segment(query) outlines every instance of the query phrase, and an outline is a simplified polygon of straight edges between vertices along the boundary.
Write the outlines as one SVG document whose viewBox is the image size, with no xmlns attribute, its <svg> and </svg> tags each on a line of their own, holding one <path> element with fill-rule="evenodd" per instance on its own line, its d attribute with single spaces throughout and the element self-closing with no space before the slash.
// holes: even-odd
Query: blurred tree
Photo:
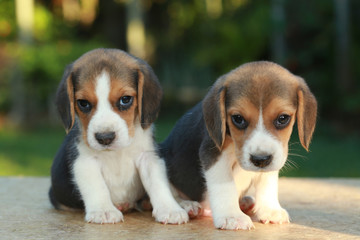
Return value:
<svg viewBox="0 0 360 240">
<path fill-rule="evenodd" d="M 53 116 L 53 96 L 65 66 L 85 52 L 96 47 L 114 47 L 123 49 L 147 60 L 154 68 L 165 90 L 164 106 L 174 106 L 175 101 L 185 109 L 201 99 L 216 78 L 245 62 L 260 60 L 271 60 L 281 63 L 291 71 L 305 78 L 316 95 L 320 105 L 320 114 L 326 119 L 343 119 L 354 122 L 345 126 L 355 126 L 360 119 L 360 70 L 359 66 L 360 44 L 360 0 L 327 0 L 305 1 L 265 0 L 256 1 L 244 0 L 191 0 L 187 1 L 167 0 L 38 0 L 34 2 L 33 44 L 18 44 L 13 0 L 0 0 L 0 73 L 4 74 L 0 79 L 0 114 L 9 113 L 10 108 L 14 109 L 25 108 L 25 118 L 34 118 L 48 112 Z M 16 62 L 23 75 L 23 84 L 27 94 L 20 94 L 21 90 L 5 91 L 12 85 L 13 89 L 20 86 L 13 79 L 9 80 L 8 68 L 11 62 Z M 14 101 L 10 101 L 10 93 L 15 91 Z M 15 108 L 15 101 L 25 101 L 25 104 L 17 104 L 18 108 Z"/>
<path fill-rule="evenodd" d="M 13 67 L 11 82 L 11 90 L 12 104 L 10 116 L 12 123 L 18 125 L 22 124 L 24 122 L 26 113 L 26 94 L 24 81 L 23 70 L 16 63 Z M 26 46 L 31 45 L 33 41 L 34 10 L 34 0 L 15 0 L 16 12 L 16 20 L 18 27 L 18 44 Z"/>
<path fill-rule="evenodd" d="M 106 0 L 108 1 L 99 1 L 99 12 L 98 17 L 94 23 L 94 29 L 100 33 L 109 43 L 111 46 L 116 47 L 122 49 L 127 49 L 126 36 L 126 8 L 124 5 L 114 1 Z M 116 24 L 114 27 L 114 22 Z"/>
<path fill-rule="evenodd" d="M 127 32 L 126 30 L 128 51 L 132 54 L 141 58 L 146 58 L 145 44 L 146 40 L 145 29 L 143 18 L 143 13 L 141 1 L 137 0 L 126 0 L 126 8 Z"/>
<path fill-rule="evenodd" d="M 65 20 L 72 22 L 79 22 L 83 25 L 88 27 L 92 25 L 96 17 L 96 12 L 98 4 L 98 0 L 63 0 L 61 1 L 62 5 L 62 9 L 63 15 Z"/>
<path fill-rule="evenodd" d="M 351 77 L 350 72 L 350 64 L 349 51 L 350 47 L 349 18 L 349 4 L 348 0 L 334 0 L 335 7 L 336 35 L 336 55 L 335 59 L 336 71 L 336 80 L 338 89 L 341 89 L 342 94 L 346 95 L 352 92 L 352 90 L 354 87 L 354 83 Z"/>
<path fill-rule="evenodd" d="M 272 0 L 271 3 L 271 14 L 272 24 L 271 47 L 271 57 L 273 61 L 282 65 L 285 63 L 285 57 L 286 59 L 285 50 L 286 46 L 285 45 L 285 37 L 284 33 L 285 27 L 285 17 L 284 0 Z"/>
</svg>

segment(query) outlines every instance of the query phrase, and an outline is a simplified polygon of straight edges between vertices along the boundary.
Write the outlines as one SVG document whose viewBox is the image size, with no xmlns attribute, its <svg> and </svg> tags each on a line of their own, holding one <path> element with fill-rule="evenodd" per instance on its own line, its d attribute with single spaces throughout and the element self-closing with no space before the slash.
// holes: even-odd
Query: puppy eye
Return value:
<svg viewBox="0 0 360 240">
<path fill-rule="evenodd" d="M 92 107 L 91 103 L 90 102 L 86 100 L 80 100 L 82 99 L 78 100 L 77 99 L 77 104 L 80 110 L 84 113 L 89 113 L 91 111 Z"/>
<path fill-rule="evenodd" d="M 125 96 L 121 97 L 117 105 L 118 109 L 121 110 L 126 110 L 130 107 L 133 102 L 133 97 L 131 96 Z"/>
<path fill-rule="evenodd" d="M 238 128 L 242 130 L 247 128 L 248 126 L 248 122 L 240 115 L 232 115 L 232 121 L 234 125 Z"/>
<path fill-rule="evenodd" d="M 283 114 L 279 116 L 278 117 L 274 122 L 275 127 L 278 129 L 282 129 L 286 127 L 290 122 L 291 118 L 290 116 L 286 114 Z"/>
</svg>

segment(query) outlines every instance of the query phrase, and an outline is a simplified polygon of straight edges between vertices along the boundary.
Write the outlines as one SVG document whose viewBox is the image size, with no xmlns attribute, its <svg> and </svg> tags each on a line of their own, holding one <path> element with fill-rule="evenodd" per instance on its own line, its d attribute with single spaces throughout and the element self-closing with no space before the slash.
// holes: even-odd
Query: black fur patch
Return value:
<svg viewBox="0 0 360 240">
<path fill-rule="evenodd" d="M 78 126 L 77 121 L 76 121 L 73 128 L 69 132 L 57 153 L 53 162 L 51 170 L 51 187 L 49 193 L 50 200 L 54 207 L 58 209 L 60 205 L 64 205 L 71 208 L 78 209 L 84 209 L 84 204 L 81 198 L 81 196 L 75 184 L 73 179 L 72 168 L 74 162 L 79 154 L 76 147 L 79 141 L 80 133 Z"/>
<path fill-rule="evenodd" d="M 202 110 L 202 103 L 200 102 L 183 116 L 176 124 L 171 133 L 165 141 L 160 144 L 160 149 L 161 157 L 165 159 L 168 175 L 171 183 L 179 190 L 192 200 L 199 201 L 204 200 L 204 193 L 206 190 L 206 185 L 203 173 L 203 167 L 206 168 L 216 161 L 216 156 L 219 152 L 216 147 L 215 143 L 211 140 L 207 132 L 204 121 Z M 212 146 L 214 151 L 207 149 L 207 148 Z"/>
</svg>

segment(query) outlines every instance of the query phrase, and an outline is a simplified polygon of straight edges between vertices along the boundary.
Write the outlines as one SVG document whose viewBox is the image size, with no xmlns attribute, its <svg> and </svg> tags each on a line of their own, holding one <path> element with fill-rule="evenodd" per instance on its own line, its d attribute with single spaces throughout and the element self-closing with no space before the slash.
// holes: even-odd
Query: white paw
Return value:
<svg viewBox="0 0 360 240">
<path fill-rule="evenodd" d="M 95 210 L 86 212 L 85 220 L 90 223 L 97 223 L 101 224 L 108 223 L 113 223 L 113 224 L 118 222 L 123 221 L 123 215 L 121 212 L 114 208 L 115 209 L 103 210 Z"/>
<path fill-rule="evenodd" d="M 153 209 L 153 210 L 152 214 L 156 221 L 165 224 L 180 224 L 188 222 L 189 218 L 189 217 L 186 211 L 183 209 L 179 207 L 171 209 L 164 207 L 166 208 L 157 209 Z"/>
<path fill-rule="evenodd" d="M 273 209 L 273 208 L 264 207 L 256 210 L 255 213 L 254 218 L 253 216 L 254 221 L 258 221 L 265 224 L 269 223 L 276 224 L 290 223 L 289 215 L 285 209 L 281 208 L 277 208 Z"/>
<path fill-rule="evenodd" d="M 251 218 L 244 214 L 242 214 L 238 216 L 228 216 L 224 217 L 214 218 L 214 224 L 216 228 L 230 230 L 241 230 L 239 229 L 245 230 L 249 230 L 253 228 L 254 228 Z"/>
<path fill-rule="evenodd" d="M 180 206 L 187 212 L 190 218 L 194 218 L 198 216 L 202 215 L 203 210 L 201 204 L 195 201 L 185 200 L 183 200 L 179 202 Z"/>
</svg>

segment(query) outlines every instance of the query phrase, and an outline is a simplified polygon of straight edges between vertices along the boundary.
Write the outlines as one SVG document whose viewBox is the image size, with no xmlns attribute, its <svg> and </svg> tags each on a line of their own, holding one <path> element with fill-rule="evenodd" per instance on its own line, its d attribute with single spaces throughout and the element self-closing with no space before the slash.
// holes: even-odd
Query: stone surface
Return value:
<svg viewBox="0 0 360 240">
<path fill-rule="evenodd" d="M 134 212 L 125 214 L 125 223 L 102 225 L 85 223 L 83 212 L 67 212 L 54 210 L 49 203 L 47 193 L 50 183 L 49 178 L 0 178 L 0 239 L 149 239 L 231 239 L 356 239 L 360 239 L 360 179 L 314 179 L 280 178 L 279 196 L 282 206 L 288 210 L 292 220 L 291 224 L 277 225 L 255 223 L 256 229 L 249 231 L 231 231 L 217 230 L 213 226 L 211 217 L 192 220 L 188 224 L 178 225 L 163 225 L 155 222 L 150 212 Z"/>
</svg>

